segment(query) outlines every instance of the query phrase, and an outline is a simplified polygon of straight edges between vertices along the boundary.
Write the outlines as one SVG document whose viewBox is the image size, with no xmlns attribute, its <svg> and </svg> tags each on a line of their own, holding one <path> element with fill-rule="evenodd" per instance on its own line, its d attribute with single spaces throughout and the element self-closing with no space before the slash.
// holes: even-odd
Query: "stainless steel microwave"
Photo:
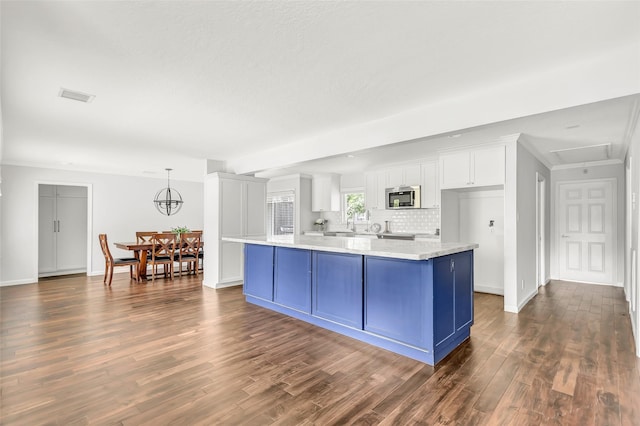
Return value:
<svg viewBox="0 0 640 426">
<path fill-rule="evenodd" d="M 386 209 L 403 209 L 420 208 L 420 186 L 402 186 L 404 187 L 387 188 L 385 191 L 385 205 Z"/>
</svg>

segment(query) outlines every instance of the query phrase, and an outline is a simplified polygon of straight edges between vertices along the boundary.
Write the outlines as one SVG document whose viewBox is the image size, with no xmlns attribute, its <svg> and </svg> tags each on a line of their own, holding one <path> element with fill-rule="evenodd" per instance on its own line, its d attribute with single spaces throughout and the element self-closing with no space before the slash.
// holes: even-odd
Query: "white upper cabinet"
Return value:
<svg viewBox="0 0 640 426">
<path fill-rule="evenodd" d="M 312 184 L 312 212 L 333 211 L 340 211 L 340 177 L 336 174 L 319 174 L 313 175 Z"/>
<path fill-rule="evenodd" d="M 440 189 L 438 171 L 438 161 L 434 159 L 431 161 L 426 161 L 421 164 L 421 208 L 438 208 L 440 205 Z"/>
<path fill-rule="evenodd" d="M 440 188 L 444 189 L 500 185 L 504 185 L 505 173 L 505 146 L 495 146 L 462 151 L 445 153 L 440 154 Z"/>
<path fill-rule="evenodd" d="M 385 189 L 389 186 L 388 179 L 389 174 L 387 170 L 380 170 L 378 171 L 373 171 L 365 173 L 365 208 L 371 210 L 376 209 L 385 210 Z"/>
<path fill-rule="evenodd" d="M 421 179 L 421 169 L 420 164 L 410 164 L 396 167 L 387 170 L 386 183 L 386 187 L 413 186 L 420 185 Z"/>
<path fill-rule="evenodd" d="M 479 149 L 474 151 L 474 183 L 476 186 L 480 185 L 484 186 L 497 185 L 503 185 L 505 181 L 505 146 L 497 146 L 499 147 L 494 147 Z"/>
</svg>

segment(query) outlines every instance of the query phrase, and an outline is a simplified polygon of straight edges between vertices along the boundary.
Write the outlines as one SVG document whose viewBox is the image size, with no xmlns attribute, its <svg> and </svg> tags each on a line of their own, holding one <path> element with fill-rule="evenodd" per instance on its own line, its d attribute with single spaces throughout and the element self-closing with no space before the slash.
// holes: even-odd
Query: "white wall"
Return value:
<svg viewBox="0 0 640 426">
<path fill-rule="evenodd" d="M 595 166 L 565 169 L 553 170 L 551 174 L 551 210 L 554 217 L 551 222 L 551 277 L 557 280 L 558 274 L 558 267 L 555 236 L 555 215 L 557 204 L 556 196 L 558 183 L 568 181 L 577 181 L 608 178 L 615 178 L 617 182 L 617 214 L 615 220 L 617 224 L 617 247 L 616 280 L 615 284 L 619 286 L 623 286 L 624 274 L 624 264 L 625 258 L 624 253 L 625 231 L 625 168 L 624 164 Z"/>
<path fill-rule="evenodd" d="M 169 217 L 161 215 L 155 208 L 152 201 L 157 191 L 166 186 L 166 178 L 146 178 L 17 166 L 2 166 L 2 201 L 0 207 L 0 285 L 6 285 L 36 282 L 38 273 L 38 237 L 37 230 L 38 208 L 38 184 L 88 185 L 92 214 L 89 218 L 91 228 L 89 232 L 91 254 L 87 274 L 101 274 L 104 270 L 104 259 L 98 243 L 98 234 L 107 233 L 114 257 L 131 256 L 129 252 L 116 249 L 112 243 L 116 241 L 134 241 L 136 230 L 168 230 L 177 226 L 186 226 L 193 229 L 203 229 L 203 183 L 171 180 L 171 186 L 180 192 L 185 202 L 181 211 L 176 215 Z M 34 256 L 24 256 L 31 252 Z"/>
<path fill-rule="evenodd" d="M 505 242 L 505 272 L 505 310 L 512 312 L 519 312 L 523 306 L 537 294 L 537 265 L 536 258 L 537 254 L 536 235 L 536 190 L 538 175 L 544 176 L 546 182 L 550 182 L 550 170 L 523 146 L 519 141 L 514 147 L 507 147 L 507 179 L 509 175 L 509 154 L 516 156 L 515 185 L 508 188 L 505 184 Z M 547 242 L 545 264 L 549 262 L 549 228 L 545 232 L 545 241 Z M 549 187 L 545 192 L 545 206 L 549 206 Z M 507 263 L 515 260 L 515 268 Z M 511 179 L 515 171 L 511 170 Z M 549 209 L 545 213 L 549 218 Z M 511 298 L 507 300 L 507 292 Z M 510 252 L 515 251 L 515 256 Z"/>
<path fill-rule="evenodd" d="M 636 131 L 636 139 L 631 143 L 626 160 L 626 168 L 630 170 L 630 181 L 626 184 L 627 196 L 625 199 L 635 199 L 635 203 L 631 202 L 629 226 L 631 227 L 624 230 L 631 235 L 628 240 L 631 245 L 625 248 L 631 253 L 635 252 L 637 257 L 637 262 L 635 266 L 635 271 L 631 271 L 632 263 L 627 265 L 626 279 L 629 281 L 625 286 L 626 296 L 629 303 L 629 310 L 632 327 L 635 337 L 636 354 L 640 357 L 640 251 L 640 185 L 640 136 Z"/>
<path fill-rule="evenodd" d="M 474 252 L 474 291 L 504 295 L 504 190 L 485 190 L 459 193 L 459 218 L 460 224 L 459 241 L 479 243 L 479 247 Z M 489 227 L 489 221 L 493 221 L 493 226 Z"/>
</svg>

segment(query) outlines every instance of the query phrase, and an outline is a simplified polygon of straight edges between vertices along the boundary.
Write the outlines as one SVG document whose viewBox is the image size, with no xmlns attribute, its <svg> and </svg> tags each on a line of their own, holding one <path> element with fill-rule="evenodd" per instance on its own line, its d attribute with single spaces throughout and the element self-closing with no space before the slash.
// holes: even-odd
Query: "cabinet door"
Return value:
<svg viewBox="0 0 640 426">
<path fill-rule="evenodd" d="M 242 263 L 243 255 L 243 248 L 242 243 L 224 241 L 220 241 L 220 261 L 219 266 L 220 270 L 219 275 L 220 282 L 228 282 L 241 281 L 243 272 L 243 261 Z"/>
<path fill-rule="evenodd" d="M 339 175 L 314 175 L 312 182 L 312 211 L 316 212 L 329 211 L 340 211 L 340 188 Z"/>
<path fill-rule="evenodd" d="M 358 255 L 322 252 L 315 251 L 313 255 L 312 289 L 313 297 L 312 315 L 362 330 L 363 322 L 362 314 L 363 302 L 362 256 Z"/>
<path fill-rule="evenodd" d="M 453 256 L 454 266 L 453 265 L 454 275 L 455 301 L 455 327 L 457 331 L 466 326 L 472 325 L 474 317 L 473 308 L 473 299 L 474 295 L 473 286 L 473 250 L 467 252 L 459 253 Z"/>
<path fill-rule="evenodd" d="M 87 197 L 57 197 L 56 204 L 56 211 L 58 224 L 58 228 L 56 234 L 57 256 L 57 270 L 63 270 L 82 269 L 86 268 L 87 262 Z"/>
<path fill-rule="evenodd" d="M 412 186 L 421 185 L 421 168 L 420 164 L 412 164 L 404 166 L 403 171 L 403 185 Z"/>
<path fill-rule="evenodd" d="M 273 300 L 274 247 L 249 244 L 245 244 L 245 260 L 244 281 L 243 290 L 244 294 L 271 301 Z"/>
<path fill-rule="evenodd" d="M 378 207 L 377 175 L 373 172 L 367 172 L 365 175 L 365 209 L 377 209 Z"/>
<path fill-rule="evenodd" d="M 386 186 L 391 187 L 397 187 L 406 185 L 404 178 L 404 169 L 401 167 L 394 167 L 386 171 L 386 182 L 387 180 Z"/>
<path fill-rule="evenodd" d="M 274 302 L 293 309 L 307 313 L 311 313 L 311 252 L 307 250 L 276 247 L 275 252 L 274 281 Z"/>
<path fill-rule="evenodd" d="M 422 164 L 422 169 L 421 198 L 422 196 L 421 205 L 422 208 L 436 208 L 440 206 L 440 193 L 438 173 L 437 174 L 438 166 L 438 162 L 434 160 Z"/>
<path fill-rule="evenodd" d="M 452 256 L 443 256 L 434 259 L 434 343 L 436 347 L 456 332 L 455 321 L 454 300 L 455 292 L 454 285 Z"/>
<path fill-rule="evenodd" d="M 365 293 L 364 298 L 365 308 L 364 329 L 371 332 L 416 346 L 430 348 L 429 334 L 432 326 L 430 313 L 425 312 L 431 306 L 426 294 L 427 288 L 431 283 L 423 281 L 423 277 L 427 276 L 423 269 L 427 262 L 365 256 Z"/>
<path fill-rule="evenodd" d="M 378 195 L 377 198 L 377 209 L 383 210 L 386 209 L 385 190 L 388 186 L 387 173 L 386 171 L 377 171 L 376 174 L 376 191 Z"/>
<path fill-rule="evenodd" d="M 468 151 L 463 152 L 456 152 L 441 154 L 439 163 L 440 173 L 440 185 L 441 189 L 469 187 L 471 185 L 470 174 L 470 155 Z"/>
<path fill-rule="evenodd" d="M 243 204 L 243 182 L 235 179 L 220 179 L 220 231 L 222 237 L 243 236 L 243 227 L 244 215 L 242 214 Z"/>
<path fill-rule="evenodd" d="M 258 236 L 266 234 L 266 185 L 261 182 L 246 182 L 246 222 L 244 236 Z"/>
<path fill-rule="evenodd" d="M 504 184 L 505 176 L 505 146 L 499 146 L 497 147 L 484 148 L 473 151 L 473 182 L 474 186 L 480 186 L 499 185 Z"/>
<path fill-rule="evenodd" d="M 54 231 L 54 225 L 57 230 L 57 224 L 53 225 L 56 220 L 55 207 L 55 193 L 50 196 L 39 196 L 39 204 L 38 255 L 38 273 L 56 272 L 56 234 Z M 48 185 L 40 185 L 41 188 Z"/>
</svg>

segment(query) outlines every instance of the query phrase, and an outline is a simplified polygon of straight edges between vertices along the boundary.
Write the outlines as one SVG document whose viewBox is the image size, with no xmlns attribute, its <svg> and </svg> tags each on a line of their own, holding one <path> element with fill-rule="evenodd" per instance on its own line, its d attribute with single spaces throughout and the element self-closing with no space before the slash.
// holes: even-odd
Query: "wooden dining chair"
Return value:
<svg viewBox="0 0 640 426">
<path fill-rule="evenodd" d="M 152 281 L 154 280 L 157 273 L 157 265 L 163 265 L 163 271 L 165 278 L 169 270 L 170 277 L 173 281 L 174 270 L 175 252 L 178 243 L 177 234 L 173 233 L 157 233 L 152 236 L 151 242 L 153 246 L 151 250 L 151 260 L 147 262 L 152 268 Z"/>
<path fill-rule="evenodd" d="M 198 266 L 197 264 L 199 270 L 203 270 L 204 256 L 204 245 L 202 237 L 203 231 L 201 230 L 194 230 L 191 232 L 195 233 L 199 233 L 200 235 L 200 241 L 201 241 L 200 245 L 200 249 L 198 253 L 198 257 L 199 259 Z"/>
<path fill-rule="evenodd" d="M 157 233 L 157 231 L 139 231 L 141 232 L 136 232 L 136 241 L 139 245 L 140 244 L 150 243 L 153 236 L 153 235 Z"/>
<path fill-rule="evenodd" d="M 180 237 L 178 254 L 176 255 L 179 268 L 179 275 L 181 276 L 183 262 L 187 264 L 187 273 L 190 273 L 192 264 L 194 272 L 197 276 L 198 272 L 199 255 L 201 244 L 201 233 L 193 232 L 181 233 Z"/>
<path fill-rule="evenodd" d="M 139 260 L 135 258 L 113 258 L 109 248 L 106 234 L 99 234 L 100 245 L 105 259 L 105 272 L 103 282 L 104 284 L 111 285 L 114 267 L 119 266 L 129 266 L 130 270 L 130 277 L 135 278 L 138 282 L 140 281 L 139 270 Z M 133 275 L 135 270 L 135 276 Z"/>
</svg>

